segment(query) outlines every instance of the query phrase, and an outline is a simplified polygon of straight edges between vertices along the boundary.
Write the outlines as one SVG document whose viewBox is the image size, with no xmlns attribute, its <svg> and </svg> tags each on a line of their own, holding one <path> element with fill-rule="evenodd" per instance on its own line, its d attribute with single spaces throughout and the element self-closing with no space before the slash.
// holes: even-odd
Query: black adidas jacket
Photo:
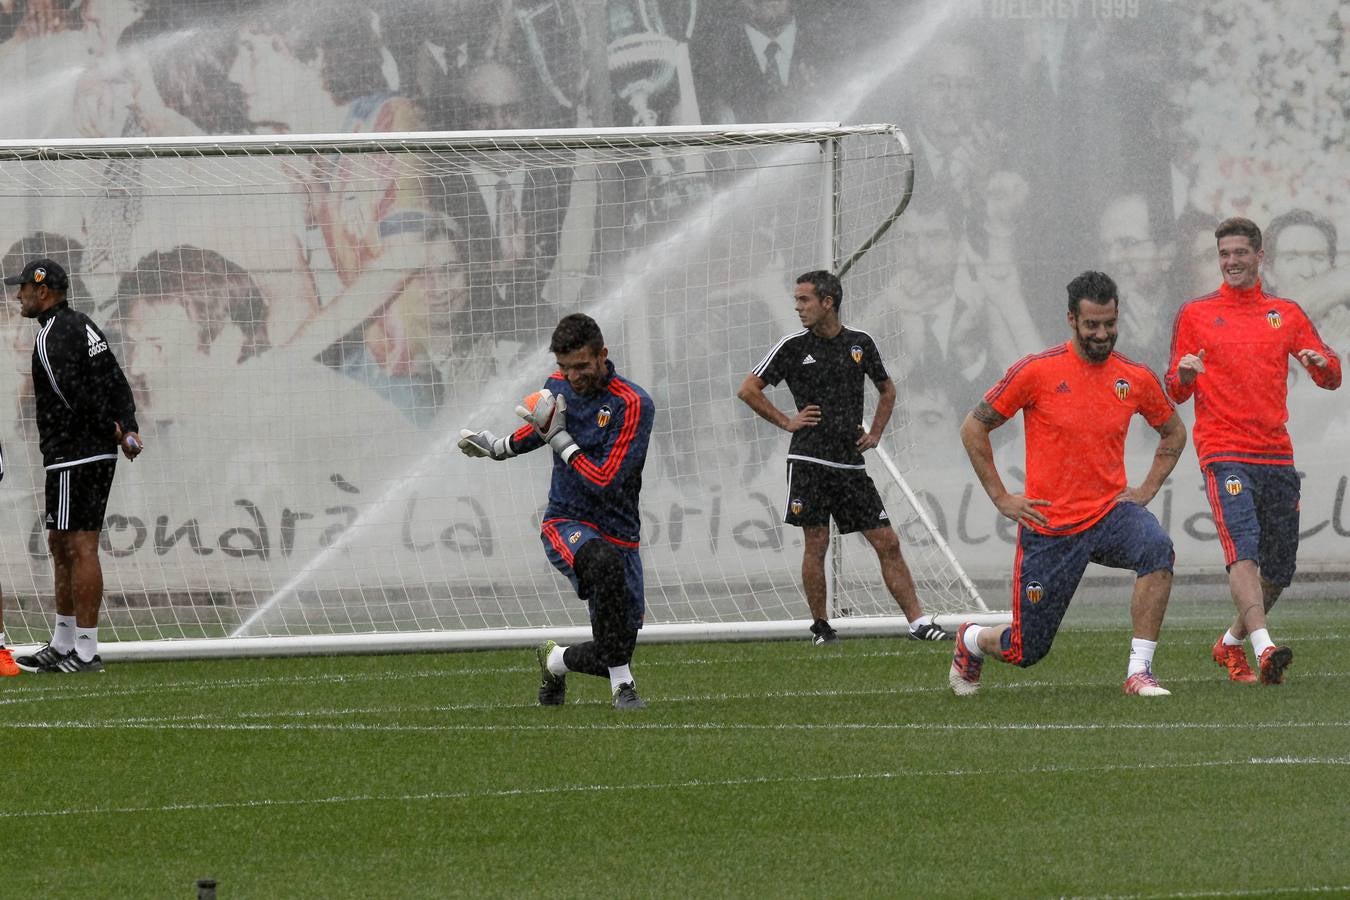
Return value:
<svg viewBox="0 0 1350 900">
<path fill-rule="evenodd" d="M 45 468 L 63 468 L 99 459 L 116 458 L 118 450 L 115 427 L 119 423 L 124 432 L 138 431 L 132 390 L 103 332 L 85 315 L 62 301 L 39 315 L 32 364 L 40 447 Z"/>
</svg>

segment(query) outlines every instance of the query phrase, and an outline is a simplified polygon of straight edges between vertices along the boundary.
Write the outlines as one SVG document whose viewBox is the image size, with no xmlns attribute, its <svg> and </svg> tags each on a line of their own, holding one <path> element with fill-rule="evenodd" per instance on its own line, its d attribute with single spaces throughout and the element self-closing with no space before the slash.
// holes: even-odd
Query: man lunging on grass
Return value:
<svg viewBox="0 0 1350 900">
<path fill-rule="evenodd" d="M 1024 668 L 1046 656 L 1088 563 L 1133 570 L 1137 575 L 1131 602 L 1133 632 L 1123 693 L 1144 696 L 1169 695 L 1152 674 L 1151 665 L 1171 589 L 1174 555 L 1171 539 L 1146 507 L 1176 465 L 1187 433 L 1153 371 L 1112 351 L 1117 338 L 1118 294 L 1114 281 L 1102 273 L 1088 271 L 1068 284 L 1070 341 L 1016 362 L 962 423 L 961 437 L 976 474 L 998 511 L 1019 524 L 1013 579 L 1012 625 L 999 628 L 966 623 L 959 627 L 948 682 L 957 695 L 972 695 L 980 688 L 982 663 L 989 656 Z M 1023 494 L 1008 491 L 996 467 L 989 434 L 1021 410 L 1024 419 L 1026 484 Z M 1128 487 L 1123 450 L 1130 420 L 1138 413 L 1161 435 L 1150 470 L 1139 487 Z"/>
<path fill-rule="evenodd" d="M 564 704 L 568 671 L 609 678 L 614 709 L 644 709 L 629 666 L 645 611 L 643 570 L 639 550 L 640 530 L 639 497 L 655 409 L 646 391 L 616 373 L 597 322 L 582 313 L 565 316 L 553 331 L 550 348 L 559 365 L 533 403 L 516 408 L 527 424 L 505 438 L 486 431 L 462 430 L 459 447 L 467 456 L 504 460 L 548 445 L 554 452 L 552 481 L 540 536 L 548 559 L 569 581 L 588 606 L 593 640 L 564 648 L 549 640 L 535 651 L 540 670 L 539 704 L 549 706 Z"/>
</svg>

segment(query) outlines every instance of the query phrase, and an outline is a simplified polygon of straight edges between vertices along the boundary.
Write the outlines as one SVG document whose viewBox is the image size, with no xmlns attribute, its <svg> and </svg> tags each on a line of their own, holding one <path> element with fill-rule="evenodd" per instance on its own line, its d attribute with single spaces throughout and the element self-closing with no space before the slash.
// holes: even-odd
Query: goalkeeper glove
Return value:
<svg viewBox="0 0 1350 900">
<path fill-rule="evenodd" d="M 566 429 L 566 401 L 563 395 L 541 391 L 541 395 L 532 410 L 522 405 L 517 406 L 516 413 L 533 428 L 566 463 L 570 464 L 570 459 L 581 450 Z"/>
<path fill-rule="evenodd" d="M 466 456 L 477 458 L 488 457 L 496 461 L 500 461 L 517 456 L 516 452 L 511 449 L 509 436 L 505 437 L 497 437 L 491 432 L 486 430 L 475 432 L 469 429 L 462 429 L 458 446 Z"/>
</svg>

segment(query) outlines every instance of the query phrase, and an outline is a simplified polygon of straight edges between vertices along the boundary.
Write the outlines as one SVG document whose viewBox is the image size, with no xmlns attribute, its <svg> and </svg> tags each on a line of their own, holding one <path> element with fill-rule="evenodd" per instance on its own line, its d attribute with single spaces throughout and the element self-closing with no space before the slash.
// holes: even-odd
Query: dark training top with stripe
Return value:
<svg viewBox="0 0 1350 900">
<path fill-rule="evenodd" d="M 125 433 L 138 431 L 132 390 L 103 333 L 88 317 L 62 301 L 37 316 L 38 329 L 31 358 L 40 446 L 46 469 L 64 468 L 100 459 L 116 459 L 118 447 L 114 423 L 120 424 Z"/>
<path fill-rule="evenodd" d="M 654 416 L 654 403 L 646 391 L 616 374 L 613 363 L 606 361 L 608 374 L 595 394 L 579 395 L 559 372 L 552 373 L 543 387 L 566 398 L 566 429 L 581 450 L 565 462 L 559 454 L 553 454 L 553 473 L 544 521 L 567 519 L 585 522 L 616 542 L 637 546 L 640 540 L 639 496 Z M 511 435 L 511 448 L 520 454 L 546 446 L 533 427 L 526 424 Z"/>
<path fill-rule="evenodd" d="M 865 332 L 844 327 L 834 338 L 822 338 L 805 329 L 781 339 L 751 372 L 771 386 L 785 379 L 798 411 L 813 403 L 821 408 L 821 421 L 816 425 L 793 432 L 787 458 L 846 468 L 865 468 L 864 459 L 856 444 L 862 433 L 864 376 L 878 386 L 889 380 L 889 375 L 872 338 Z"/>
</svg>

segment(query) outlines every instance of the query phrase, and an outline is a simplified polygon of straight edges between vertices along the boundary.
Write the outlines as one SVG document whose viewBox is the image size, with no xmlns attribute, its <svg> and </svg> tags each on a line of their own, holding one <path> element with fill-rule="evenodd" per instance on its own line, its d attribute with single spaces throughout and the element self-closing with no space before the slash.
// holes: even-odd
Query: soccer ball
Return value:
<svg viewBox="0 0 1350 900">
<path fill-rule="evenodd" d="M 528 395 L 522 402 L 522 406 L 527 410 L 533 413 L 539 403 L 549 401 L 553 394 L 547 389 L 542 389 Z M 553 403 L 547 403 L 548 415 L 547 420 L 537 423 L 537 428 L 542 432 L 547 432 L 551 424 L 555 409 Z"/>
</svg>

